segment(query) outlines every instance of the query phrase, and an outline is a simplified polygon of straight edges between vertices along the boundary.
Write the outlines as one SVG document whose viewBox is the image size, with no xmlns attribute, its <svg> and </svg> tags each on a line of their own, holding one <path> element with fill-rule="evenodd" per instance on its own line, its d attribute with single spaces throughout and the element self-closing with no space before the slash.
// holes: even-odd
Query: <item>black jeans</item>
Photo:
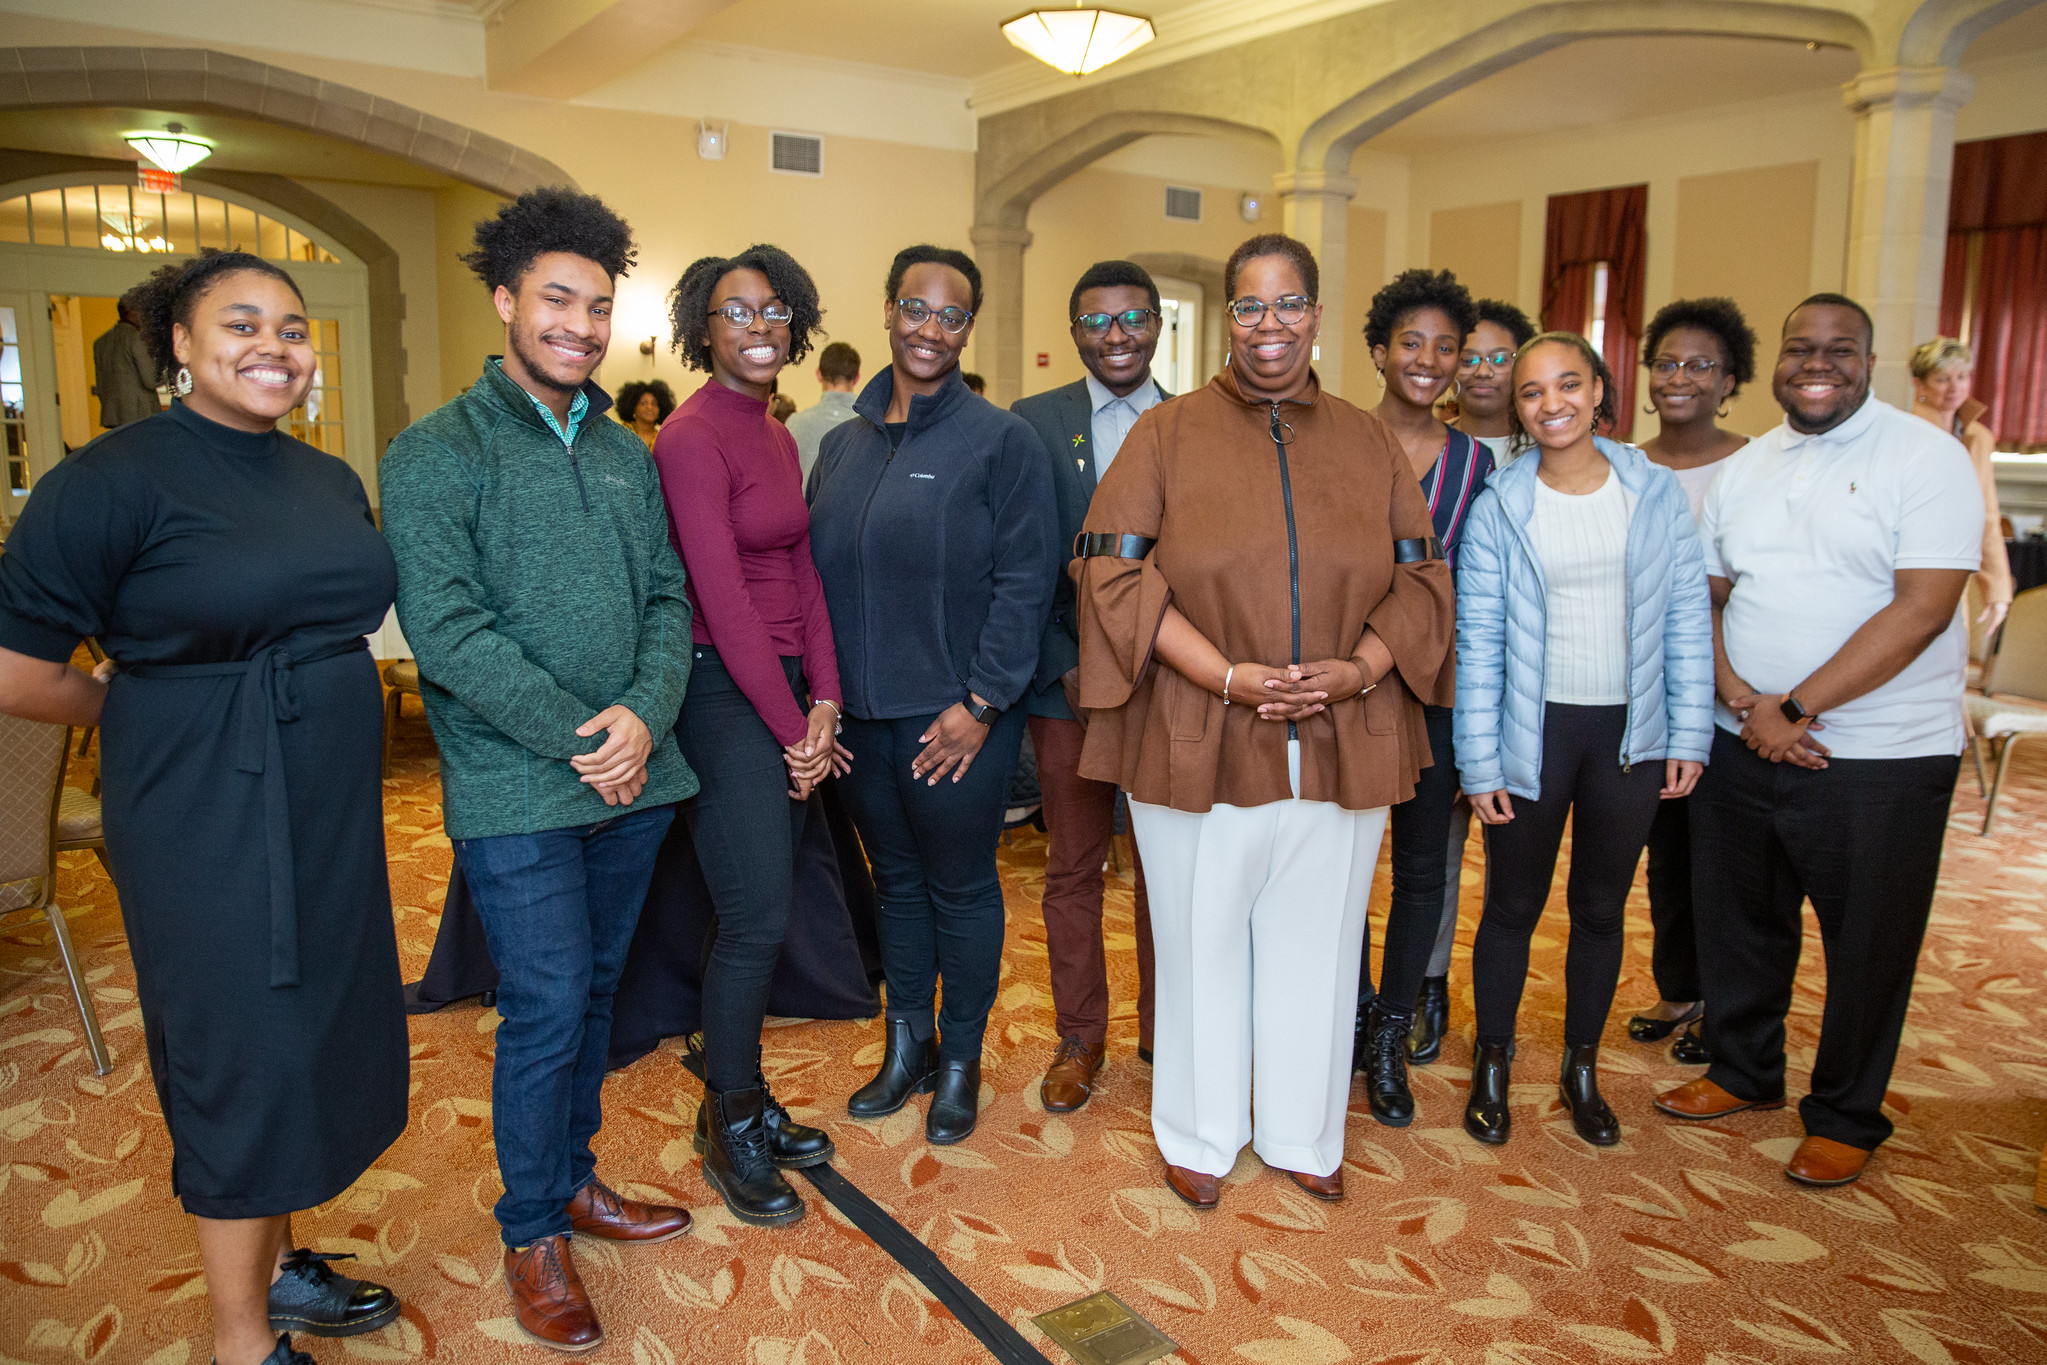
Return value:
<svg viewBox="0 0 2047 1365">
<path fill-rule="evenodd" d="M 1574 836 L 1566 894 L 1570 925 L 1566 962 L 1565 1044 L 1577 1046 L 1598 1044 L 1612 1003 L 1622 961 L 1625 901 L 1660 801 L 1665 765 L 1660 756 L 1622 768 L 1619 761 L 1626 718 L 1626 707 L 1545 705 L 1540 800 L 1511 799 L 1514 818 L 1506 824 L 1485 826 L 1487 872 L 1483 915 L 1475 938 L 1473 970 L 1478 1043 L 1501 1046 L 1513 1042 L 1518 1008 L 1528 972 L 1529 943 L 1548 898 L 1567 817 Z"/>
<path fill-rule="evenodd" d="M 887 1018 L 906 1020 L 919 1040 L 939 1034 L 941 1055 L 949 1061 L 979 1060 L 987 1018 L 996 996 L 1005 923 L 996 853 L 1009 787 L 1025 730 L 1026 714 L 1019 705 L 996 721 L 964 779 L 955 783 L 950 772 L 935 784 L 911 776 L 911 763 L 925 746 L 920 738 L 936 715 L 889 720 L 845 719 L 844 741 L 855 757 L 840 789 L 871 863 L 877 895 L 877 924 L 888 990 Z M 943 1013 L 933 1017 L 940 978 L 944 982 Z"/>
<path fill-rule="evenodd" d="M 1690 813 L 1691 797 L 1662 801 L 1648 836 L 1646 877 L 1650 915 L 1653 928 L 1652 973 L 1661 1000 L 1687 1003 L 1702 999 L 1694 928 Z"/>
<path fill-rule="evenodd" d="M 1959 756 L 1938 756 L 1883 760 L 1834 758 L 1820 771 L 1767 762 L 1731 734 L 1716 729 L 1711 765 L 1693 797 L 1698 947 L 1706 1007 L 1705 1041 L 1714 1058 L 1707 1077 L 1741 1099 L 1768 1100 L 1784 1094 L 1785 1023 L 1801 948 L 1803 901 L 1810 897 L 1820 929 L 1829 983 L 1809 1091 L 1799 1110 L 1808 1133 L 1870 1151 L 1893 1130 L 1880 1108 L 1894 1065 L 1935 886 Z"/>
<path fill-rule="evenodd" d="M 702 955 L 702 1020 L 708 1088 L 720 1092 L 750 1088 L 755 1080 L 759 1045 L 771 983 L 787 931 L 793 888 L 793 865 L 812 803 L 792 800 L 783 749 L 711 646 L 696 643 L 689 686 L 675 732 L 685 758 L 702 783 L 698 795 L 682 808 L 714 906 Z M 806 699 L 799 659 L 784 657 L 782 666 L 800 708 Z"/>
<path fill-rule="evenodd" d="M 1410 1018 L 1443 916 L 1449 877 L 1445 854 L 1458 783 L 1452 747 L 1453 709 L 1424 705 L 1424 715 L 1433 763 L 1422 770 L 1411 799 L 1393 806 L 1389 817 L 1392 888 L 1384 940 L 1378 997 L 1382 1011 L 1401 1018 Z M 1369 950 L 1361 957 L 1360 1004 L 1368 1003 L 1373 996 Z"/>
</svg>

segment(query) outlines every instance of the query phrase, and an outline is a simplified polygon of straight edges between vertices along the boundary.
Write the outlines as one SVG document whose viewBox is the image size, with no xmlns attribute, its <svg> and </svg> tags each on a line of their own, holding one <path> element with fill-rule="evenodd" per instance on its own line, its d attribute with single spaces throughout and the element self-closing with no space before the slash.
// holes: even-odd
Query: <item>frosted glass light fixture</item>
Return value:
<svg viewBox="0 0 2047 1365">
<path fill-rule="evenodd" d="M 1044 8 L 1030 10 L 1002 23 L 1003 34 L 1015 46 L 1060 71 L 1077 76 L 1090 74 L 1153 41 L 1156 35 L 1150 18 L 1098 7 L 1076 6 L 1070 9 Z"/>
<path fill-rule="evenodd" d="M 185 133 L 182 123 L 172 122 L 162 131 L 133 132 L 124 135 L 124 140 L 142 156 L 166 172 L 177 174 L 209 157 L 214 149 L 211 142 Z"/>
</svg>

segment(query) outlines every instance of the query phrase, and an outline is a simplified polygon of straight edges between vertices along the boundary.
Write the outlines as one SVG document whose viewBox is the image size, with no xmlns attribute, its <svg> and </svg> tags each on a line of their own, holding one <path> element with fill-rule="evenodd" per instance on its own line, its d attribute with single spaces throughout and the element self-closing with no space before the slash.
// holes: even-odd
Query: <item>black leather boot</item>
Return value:
<svg viewBox="0 0 2047 1365">
<path fill-rule="evenodd" d="M 1439 1057 L 1448 1022 L 1449 1000 L 1447 976 L 1424 977 L 1409 1039 L 1409 1060 L 1416 1065 L 1425 1065 L 1433 1062 Z"/>
<path fill-rule="evenodd" d="M 1476 1140 L 1487 1145 L 1501 1145 L 1507 1142 L 1511 1128 L 1509 1101 L 1513 1045 L 1481 1045 L 1475 1048 L 1470 1094 L 1464 1118 L 1465 1131 Z"/>
<path fill-rule="evenodd" d="M 829 1135 L 820 1129 L 797 1123 L 774 1097 L 762 1071 L 757 1070 L 756 1083 L 762 1094 L 770 1158 L 778 1168 L 793 1169 L 823 1164 L 835 1158 L 835 1145 Z M 699 1107 L 694 1143 L 696 1151 L 701 1154 L 707 1150 L 709 1104 Z"/>
<path fill-rule="evenodd" d="M 259 1365 L 317 1365 L 311 1356 L 293 1349 L 290 1337 L 287 1333 L 279 1336 L 273 1352 Z M 216 1358 L 213 1365 L 217 1365 Z"/>
<path fill-rule="evenodd" d="M 1414 1116 L 1414 1104 L 1407 1073 L 1408 1063 L 1407 1045 L 1410 1029 L 1409 1021 L 1390 1014 L 1376 1003 L 1367 1013 L 1367 1096 L 1372 1115 L 1380 1124 L 1396 1127 L 1409 1126 Z"/>
<path fill-rule="evenodd" d="M 756 1088 L 742 1091 L 706 1092 L 705 1107 L 711 1110 L 708 1123 L 710 1141 L 702 1162 L 705 1181 L 719 1194 L 734 1217 L 753 1226 L 777 1226 L 803 1218 L 806 1205 L 772 1162 L 769 1151 L 764 1092 Z"/>
<path fill-rule="evenodd" d="M 396 1318 L 401 1308 L 399 1297 L 384 1285 L 337 1276 L 327 1263 L 354 1257 L 349 1253 L 317 1253 L 304 1249 L 290 1251 L 268 1293 L 268 1312 L 272 1328 L 282 1333 L 300 1332 L 323 1337 L 345 1337 L 377 1330 Z"/>
<path fill-rule="evenodd" d="M 930 1093 L 939 1061 L 936 1037 L 920 1043 L 915 1040 L 908 1021 L 897 1019 L 888 1021 L 884 1058 L 875 1078 L 855 1092 L 848 1100 L 849 1115 L 858 1118 L 882 1117 L 897 1112 L 913 1094 Z"/>
<path fill-rule="evenodd" d="M 1561 1098 L 1572 1119 L 1577 1134 L 1590 1144 L 1604 1147 L 1617 1145 L 1621 1139 L 1620 1124 L 1599 1091 L 1596 1071 L 1599 1045 L 1566 1045 L 1560 1084 Z"/>
<path fill-rule="evenodd" d="M 942 1061 L 936 1071 L 933 1097 L 927 1116 L 927 1141 L 934 1145 L 948 1145 L 956 1143 L 971 1135 L 977 1125 L 979 1092 L 981 1081 L 980 1062 L 978 1058 L 969 1061 Z"/>
<path fill-rule="evenodd" d="M 1370 1001 L 1361 1001 L 1356 1010 L 1354 1026 L 1352 1065 L 1353 1072 L 1366 1072 L 1369 1068 L 1369 1024 Z"/>
</svg>

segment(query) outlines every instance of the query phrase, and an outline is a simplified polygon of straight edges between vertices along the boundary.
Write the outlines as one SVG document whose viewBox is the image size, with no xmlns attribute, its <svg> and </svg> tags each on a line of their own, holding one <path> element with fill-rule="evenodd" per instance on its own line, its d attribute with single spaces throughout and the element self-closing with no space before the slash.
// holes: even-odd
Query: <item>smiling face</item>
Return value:
<svg viewBox="0 0 2047 1365">
<path fill-rule="evenodd" d="M 964 274 L 951 266 L 922 261 L 907 268 L 896 293 L 899 299 L 921 300 L 930 312 L 921 325 L 913 325 L 892 300 L 884 304 L 893 364 L 900 384 L 914 392 L 930 392 L 957 364 L 973 330 L 972 319 L 959 334 L 946 333 L 937 314 L 949 306 L 970 313 L 973 306 L 971 285 Z"/>
<path fill-rule="evenodd" d="M 1772 391 L 1794 429 L 1810 434 L 1831 430 L 1858 410 L 1868 395 L 1873 356 L 1866 324 L 1857 311 L 1837 304 L 1811 304 L 1800 307 L 1786 320 L 1780 353 L 1772 378 Z"/>
<path fill-rule="evenodd" d="M 1683 425 L 1698 421 L 1710 421 L 1732 393 L 1736 382 L 1728 371 L 1729 359 L 1717 334 L 1702 328 L 1678 326 L 1661 338 L 1649 365 L 1648 399 L 1665 425 Z M 1694 376 L 1686 366 L 1704 361 L 1714 366 L 1704 377 Z M 1658 373 L 1655 364 L 1660 361 L 1674 362 L 1678 367 L 1665 376 Z"/>
<path fill-rule="evenodd" d="M 636 402 L 632 416 L 636 424 L 653 425 L 660 421 L 660 408 L 659 399 L 651 392 L 643 392 Z"/>
<path fill-rule="evenodd" d="M 740 304 L 755 314 L 745 327 L 734 326 L 728 318 L 715 312 L 709 319 L 707 339 L 711 354 L 713 377 L 728 387 L 764 400 L 787 360 L 791 339 L 788 323 L 772 324 L 760 311 L 780 300 L 766 274 L 750 268 L 738 268 L 726 272 L 713 287 L 710 303 L 712 311 Z"/>
<path fill-rule="evenodd" d="M 1112 393 L 1120 397 L 1137 389 L 1146 379 L 1161 336 L 1158 319 L 1152 316 L 1134 333 L 1125 328 L 1121 315 L 1132 310 L 1155 311 L 1149 293 L 1139 286 L 1121 285 L 1089 288 L 1079 295 L 1076 317 L 1107 313 L 1112 319 L 1105 334 L 1090 337 L 1076 321 L 1070 328 L 1083 366 Z"/>
<path fill-rule="evenodd" d="M 1603 383 L 1576 347 L 1560 342 L 1550 342 L 1535 346 L 1520 357 L 1514 368 L 1514 402 L 1521 427 L 1544 450 L 1564 450 L 1590 438 L 1596 423 L 1596 410 L 1603 397 Z"/>
<path fill-rule="evenodd" d="M 1965 365 L 1954 365 L 1949 367 L 1938 369 L 1923 379 L 1915 378 L 1913 382 L 1916 400 L 1939 412 L 1953 414 L 1971 397 L 1973 382 L 1973 369 Z"/>
<path fill-rule="evenodd" d="M 1457 373 L 1462 337 L 1456 323 L 1438 307 L 1422 307 L 1394 321 L 1389 344 L 1372 347 L 1372 359 L 1385 378 L 1388 396 L 1417 409 L 1430 410 L 1448 389 Z"/>
<path fill-rule="evenodd" d="M 1517 348 L 1512 333 L 1495 322 L 1483 320 L 1466 336 L 1461 350 L 1458 398 L 1459 408 L 1464 415 L 1475 420 L 1490 421 L 1505 416 L 1510 399 L 1513 357 Z"/>
<path fill-rule="evenodd" d="M 290 286 L 273 276 L 252 270 L 237 270 L 215 278 L 192 303 L 188 322 L 174 323 L 172 337 L 175 360 L 191 374 L 192 392 L 182 400 L 199 415 L 228 426 L 255 432 L 267 431 L 303 401 L 313 382 L 316 362 L 303 302 Z"/>
<path fill-rule="evenodd" d="M 571 394 L 587 382 L 604 358 L 611 332 L 613 281 L 598 262 L 571 253 L 557 252 L 538 255 L 517 282 L 516 292 L 500 285 L 493 299 L 507 330 L 506 372 L 524 388 Z"/>
<path fill-rule="evenodd" d="M 1277 254 L 1251 258 L 1240 265 L 1234 283 L 1234 299 L 1254 298 L 1269 305 L 1255 325 L 1247 328 L 1229 314 L 1231 365 L 1240 392 L 1247 398 L 1270 401 L 1293 396 L 1305 385 L 1313 357 L 1313 347 L 1321 319 L 1321 305 L 1313 304 L 1295 324 L 1281 323 L 1270 305 L 1285 296 L 1306 297 L 1307 289 L 1298 269 L 1289 258 Z"/>
</svg>

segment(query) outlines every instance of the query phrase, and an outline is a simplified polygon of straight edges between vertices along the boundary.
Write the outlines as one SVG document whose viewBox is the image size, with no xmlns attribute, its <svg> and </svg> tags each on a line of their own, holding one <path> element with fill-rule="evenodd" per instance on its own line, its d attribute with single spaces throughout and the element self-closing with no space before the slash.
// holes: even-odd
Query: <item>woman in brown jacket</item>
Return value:
<svg viewBox="0 0 2047 1365">
<path fill-rule="evenodd" d="M 1420 703 L 1452 704 L 1453 590 L 1419 486 L 1398 444 L 1375 418 L 1321 391 L 1310 364 L 1319 321 L 1316 262 L 1303 244 L 1273 233 L 1243 243 L 1225 269 L 1232 339 L 1228 368 L 1205 389 L 1159 406 L 1139 420 L 1095 495 L 1078 548 L 1081 704 L 1092 712 L 1080 772 L 1125 788 L 1151 889 L 1158 992 L 1152 1117 L 1170 1188 L 1198 1207 L 1210 1207 L 1245 1142 L 1317 1198 L 1339 1199 L 1356 985 L 1371 880 L 1390 804 L 1407 799 L 1430 753 Z"/>
</svg>

